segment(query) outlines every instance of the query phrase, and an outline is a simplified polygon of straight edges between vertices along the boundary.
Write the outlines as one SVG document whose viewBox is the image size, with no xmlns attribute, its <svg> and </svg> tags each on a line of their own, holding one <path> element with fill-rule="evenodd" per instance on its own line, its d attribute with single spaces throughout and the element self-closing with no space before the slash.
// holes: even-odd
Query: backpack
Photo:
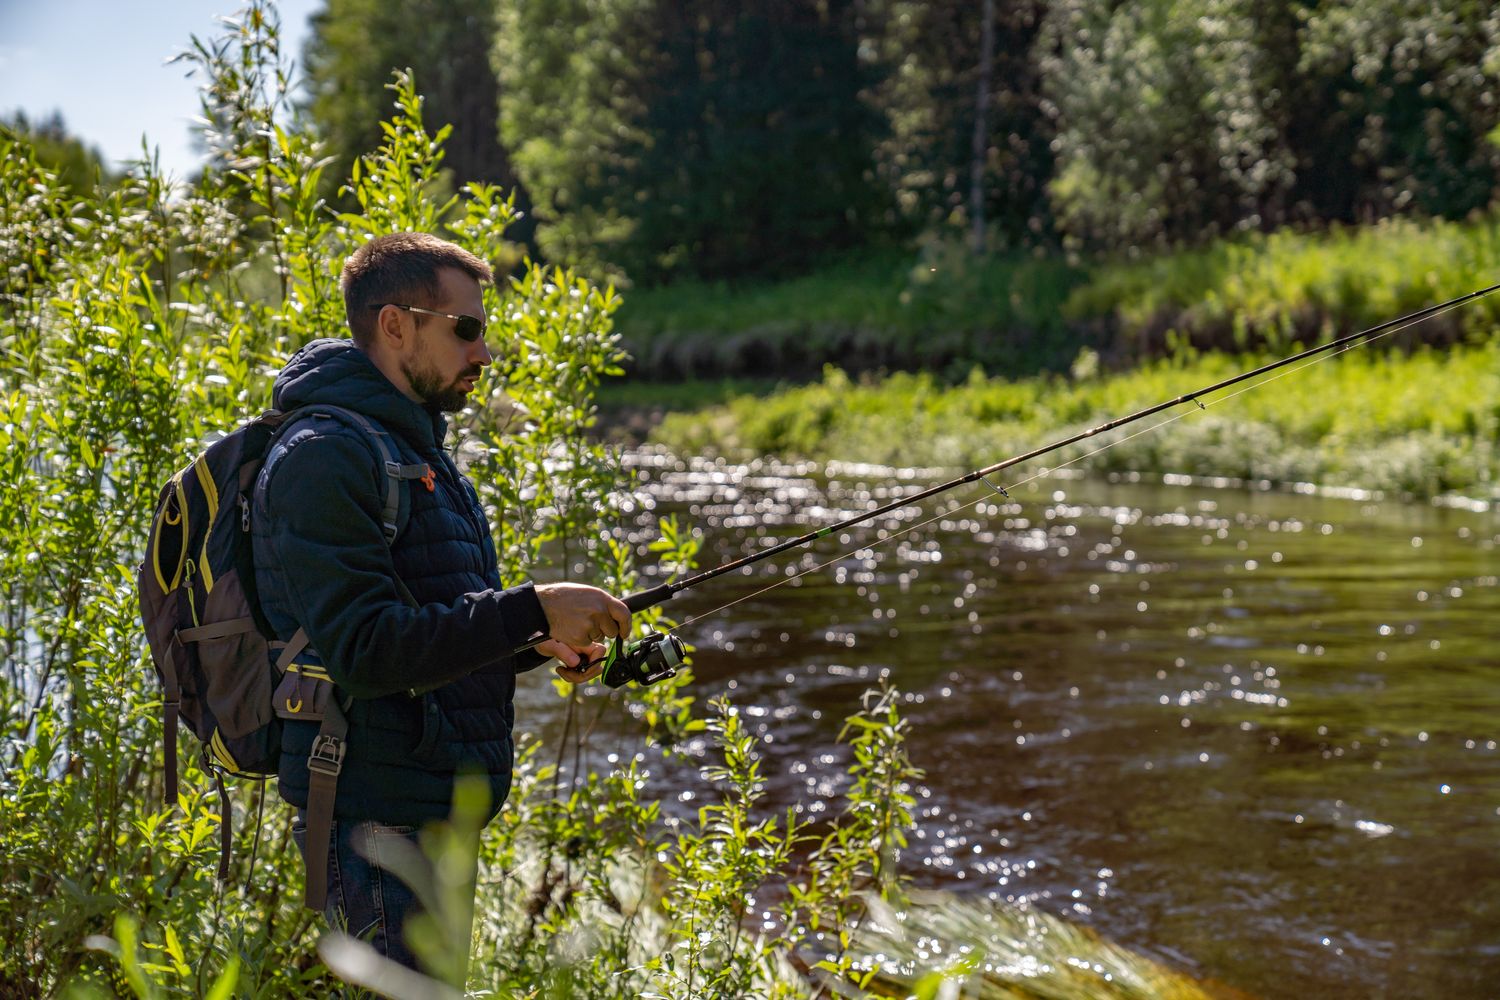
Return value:
<svg viewBox="0 0 1500 1000">
<path fill-rule="evenodd" d="M 221 804 L 220 884 L 228 880 L 232 813 L 222 777 L 227 775 L 264 781 L 278 772 L 283 717 L 321 722 L 310 760 L 306 901 L 310 908 L 323 910 L 333 801 L 345 748 L 347 699 L 341 703 L 332 680 L 320 666 L 296 662 L 309 646 L 306 631 L 299 628 L 289 642 L 278 642 L 257 601 L 250 526 L 252 489 L 277 435 L 308 417 L 325 416 L 357 429 L 372 443 L 388 481 L 382 520 L 388 545 L 397 539 L 401 482 L 432 477 L 429 466 L 397 463 L 385 431 L 358 412 L 318 403 L 289 411 L 268 410 L 213 443 L 162 486 L 137 579 L 144 630 L 163 693 L 166 801 L 171 806 L 178 798 L 177 733 L 181 722 L 201 741 L 204 767 L 215 776 Z M 409 603 L 417 604 L 399 578 L 396 587 Z"/>
</svg>

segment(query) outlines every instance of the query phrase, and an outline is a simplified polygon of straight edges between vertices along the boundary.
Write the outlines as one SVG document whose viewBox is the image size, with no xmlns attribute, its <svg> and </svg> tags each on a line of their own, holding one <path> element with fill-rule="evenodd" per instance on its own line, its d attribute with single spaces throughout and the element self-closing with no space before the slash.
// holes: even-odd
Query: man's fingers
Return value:
<svg viewBox="0 0 1500 1000">
<path fill-rule="evenodd" d="M 611 599 L 610 603 L 593 616 L 593 623 L 598 635 L 591 635 L 591 639 L 598 639 L 618 637 L 626 637 L 630 634 L 631 618 L 630 613 L 622 601 Z"/>
<path fill-rule="evenodd" d="M 557 659 L 566 667 L 575 667 L 580 663 L 582 658 L 577 650 L 573 647 L 556 639 L 549 639 L 537 645 L 535 649 L 539 654 Z"/>
<path fill-rule="evenodd" d="M 603 668 L 603 662 L 594 662 L 586 669 L 580 669 L 576 667 L 569 667 L 559 666 L 555 672 L 564 680 L 574 684 L 581 684 L 593 679 L 601 673 Z"/>
<path fill-rule="evenodd" d="M 629 636 L 631 627 L 631 612 L 622 600 L 610 598 L 609 611 L 617 628 L 616 634 L 622 636 Z"/>
<path fill-rule="evenodd" d="M 538 586 L 535 591 L 545 613 L 553 636 L 578 648 L 599 640 L 628 636 L 632 617 L 624 602 L 595 587 L 577 584 L 559 583 Z"/>
</svg>

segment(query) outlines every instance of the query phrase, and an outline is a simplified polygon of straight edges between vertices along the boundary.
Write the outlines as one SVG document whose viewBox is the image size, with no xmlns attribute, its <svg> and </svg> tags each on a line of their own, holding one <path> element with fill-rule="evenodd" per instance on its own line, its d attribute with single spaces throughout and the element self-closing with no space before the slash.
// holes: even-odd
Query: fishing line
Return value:
<svg viewBox="0 0 1500 1000">
<path fill-rule="evenodd" d="M 1067 468 L 1213 406 L 1225 403 L 1239 396 L 1358 348 L 1363 347 L 1459 308 L 1475 298 L 1496 290 L 1500 285 L 1491 287 L 1347 337 L 1313 350 L 1324 352 L 1295 366 L 1287 367 L 1296 357 L 1279 361 L 1217 385 L 1224 388 L 1262 373 L 1269 375 L 1226 395 L 1205 402 L 1200 397 L 1218 389 L 1203 390 L 1177 399 L 1166 406 L 1193 401 L 1198 409 L 1188 409 L 1064 462 L 1043 468 L 1033 475 L 1003 487 L 994 485 L 983 474 L 976 478 L 996 493 L 1010 500 L 1009 492 L 1049 476 L 1060 469 Z M 983 495 L 971 501 L 939 512 L 928 518 L 842 552 L 832 558 L 690 618 L 668 629 L 666 634 L 672 634 L 702 619 L 718 615 L 732 607 L 841 562 L 862 551 L 874 549 L 919 529 L 978 505 L 991 497 Z M 1095 428 L 1067 441 L 1073 443 L 1100 431 Z M 894 513 L 902 508 L 897 506 L 888 512 Z"/>
</svg>

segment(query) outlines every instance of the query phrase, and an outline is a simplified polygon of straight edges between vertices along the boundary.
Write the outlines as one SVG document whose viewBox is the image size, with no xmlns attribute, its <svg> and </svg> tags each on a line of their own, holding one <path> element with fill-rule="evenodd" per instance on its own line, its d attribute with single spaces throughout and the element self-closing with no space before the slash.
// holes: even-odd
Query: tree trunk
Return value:
<svg viewBox="0 0 1500 1000">
<path fill-rule="evenodd" d="M 971 230 L 971 249 L 977 255 L 985 250 L 984 193 L 983 184 L 988 145 L 988 110 L 992 83 L 995 9 L 994 0 L 984 0 L 982 10 L 981 43 L 976 102 L 976 112 L 972 148 L 970 204 Z"/>
</svg>

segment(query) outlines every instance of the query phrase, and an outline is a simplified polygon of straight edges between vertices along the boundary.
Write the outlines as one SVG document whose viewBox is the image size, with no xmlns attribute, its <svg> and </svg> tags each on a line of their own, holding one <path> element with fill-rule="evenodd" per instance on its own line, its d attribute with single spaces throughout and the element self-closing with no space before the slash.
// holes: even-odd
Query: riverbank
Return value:
<svg viewBox="0 0 1500 1000">
<path fill-rule="evenodd" d="M 1045 460 L 1051 468 L 1070 461 L 1091 471 L 1226 477 L 1257 481 L 1355 487 L 1411 497 L 1456 495 L 1494 500 L 1500 492 L 1500 339 L 1476 345 L 1405 352 L 1363 348 L 1330 357 L 1245 392 L 1243 386 L 1204 400 L 1206 411 L 1183 407 Z M 1264 362 L 1267 357 L 1205 354 L 1150 362 L 1120 374 L 1101 374 L 1086 355 L 1070 374 L 1008 379 L 974 374 L 953 386 L 927 373 L 855 378 L 830 367 L 817 383 L 762 392 L 736 391 L 732 382 L 699 388 L 705 399 L 721 392 L 725 401 L 684 412 L 669 412 L 648 432 L 649 440 L 684 454 L 829 458 L 907 466 L 979 467 L 1223 379 Z M 1011 481 L 1032 475 L 1036 468 L 1018 468 Z M 678 387 L 677 396 L 690 400 L 692 387 Z M 1148 433 L 1141 430 L 1160 421 L 1171 421 Z"/>
<path fill-rule="evenodd" d="M 1462 222 L 1392 220 L 1365 227 L 1246 235 L 1190 249 L 1125 259 L 1056 254 L 973 257 L 958 246 L 936 244 L 915 252 L 867 250 L 788 282 L 740 286 L 686 282 L 664 288 L 630 290 L 616 318 L 637 379 L 647 381 L 763 377 L 768 371 L 793 380 L 815 379 L 825 363 L 852 372 L 905 369 L 933 371 L 954 382 L 975 367 L 1012 377 L 1066 371 L 1085 348 L 1097 352 L 1105 370 L 1116 371 L 1188 349 L 1285 353 L 1292 343 L 1359 329 L 1487 285 L 1500 273 L 1500 218 L 1489 215 Z M 1499 299 L 1481 302 L 1423 325 L 1419 336 L 1403 335 L 1398 344 L 1451 345 L 1500 326 Z"/>
</svg>

